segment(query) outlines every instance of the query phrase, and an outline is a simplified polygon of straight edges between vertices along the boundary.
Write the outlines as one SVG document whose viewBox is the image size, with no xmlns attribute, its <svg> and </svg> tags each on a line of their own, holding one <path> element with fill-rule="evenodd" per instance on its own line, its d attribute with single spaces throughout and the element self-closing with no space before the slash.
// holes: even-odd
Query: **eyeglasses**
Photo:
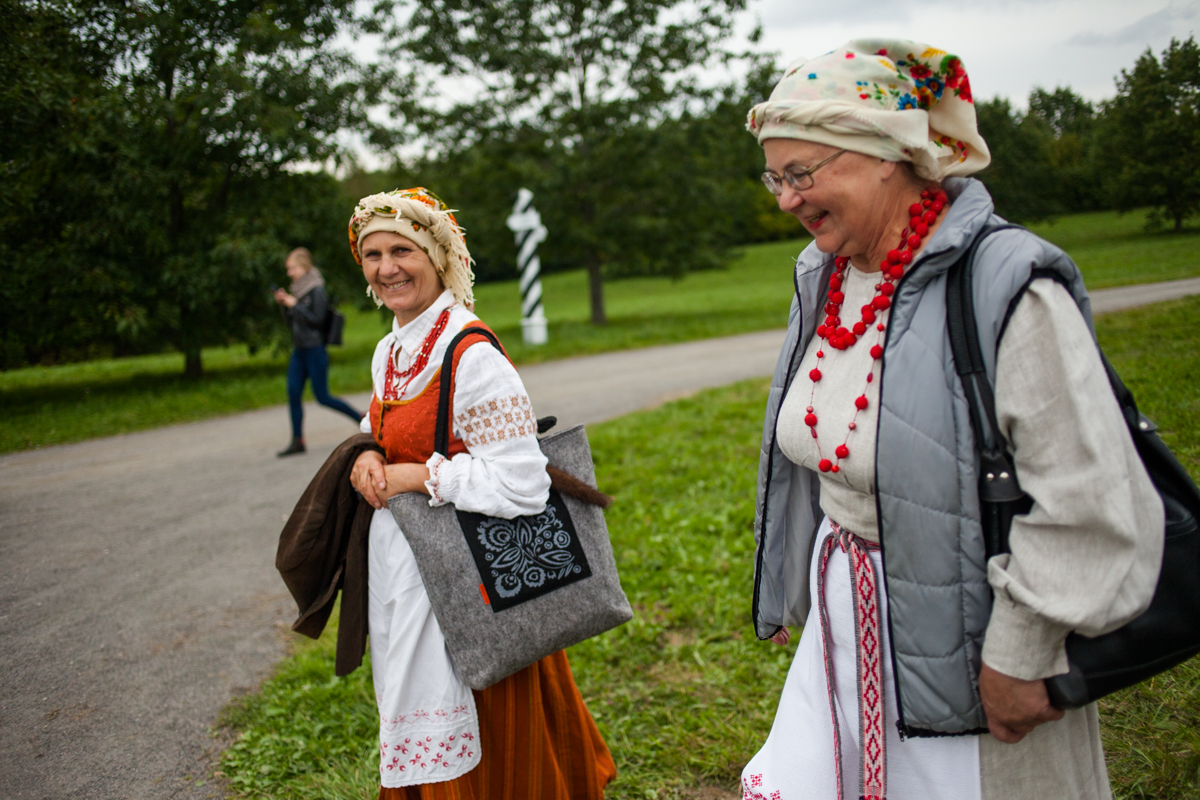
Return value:
<svg viewBox="0 0 1200 800">
<path fill-rule="evenodd" d="M 784 180 L 796 191 L 804 191 L 811 188 L 815 182 L 812 174 L 847 151 L 842 149 L 811 167 L 786 168 L 782 176 L 770 171 L 764 172 L 761 177 L 762 184 L 774 195 L 778 196 L 782 194 Z"/>
</svg>

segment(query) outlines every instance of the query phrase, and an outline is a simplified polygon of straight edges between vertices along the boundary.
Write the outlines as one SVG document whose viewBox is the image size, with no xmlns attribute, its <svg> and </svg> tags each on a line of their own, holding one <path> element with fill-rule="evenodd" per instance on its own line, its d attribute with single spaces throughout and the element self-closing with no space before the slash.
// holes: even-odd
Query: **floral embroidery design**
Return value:
<svg viewBox="0 0 1200 800">
<path fill-rule="evenodd" d="M 379 746 L 381 775 L 407 777 L 417 774 L 428 780 L 425 776 L 453 776 L 448 774 L 466 759 L 474 759 L 478 753 L 477 732 L 469 727 L 474 721 L 470 706 L 464 703 L 451 709 L 416 710 L 390 718 L 381 717 L 381 736 Z M 413 732 L 407 735 L 396 732 L 402 728 L 415 725 L 439 727 L 443 730 Z M 377 704 L 383 700 L 377 696 Z"/>
<path fill-rule="evenodd" d="M 457 220 L 449 210 L 447 205 L 434 193 L 422 187 L 417 187 L 409 189 L 377 194 L 363 199 L 356 208 L 348 227 L 349 244 L 356 262 L 360 262 L 358 247 L 358 235 L 375 214 L 393 216 L 397 214 L 397 206 L 387 204 L 392 199 L 412 200 L 427 206 L 435 211 L 444 212 L 456 228 L 458 225 Z M 409 219 L 414 231 L 427 230 L 426 226 Z"/>
<path fill-rule="evenodd" d="M 942 59 L 932 64 L 921 61 L 910 52 L 904 59 L 897 59 L 895 63 L 897 67 L 908 67 L 908 72 L 914 84 L 915 105 L 901 105 L 900 109 L 916 107 L 928 110 L 941 99 L 946 89 L 952 89 L 954 96 L 969 103 L 973 103 L 969 79 L 960 59 L 956 56 L 931 48 L 922 53 L 921 59 L 929 59 L 941 55 Z M 903 78 L 903 71 L 899 77 Z"/>
<path fill-rule="evenodd" d="M 537 432 L 536 421 L 529 398 L 523 394 L 515 394 L 504 398 L 490 400 L 471 407 L 464 412 L 455 414 L 455 425 L 462 433 L 462 440 L 470 449 L 528 436 L 535 436 Z"/>
<path fill-rule="evenodd" d="M 548 580 L 557 581 L 582 571 L 570 549 L 572 538 L 552 503 L 548 504 L 544 512 L 536 516 L 519 517 L 509 520 L 491 517 L 485 519 L 477 528 L 477 539 L 486 550 L 485 559 L 495 580 L 495 590 L 501 597 L 512 598 L 526 588 L 535 589 L 540 587 Z"/>
<path fill-rule="evenodd" d="M 883 108 L 888 109 L 898 104 L 901 111 L 905 107 L 900 88 L 898 84 L 890 83 L 885 86 L 881 86 L 876 82 L 856 81 L 856 86 L 859 98 L 865 100 L 874 100 Z M 908 81 L 903 75 L 897 75 L 898 80 Z"/>
<path fill-rule="evenodd" d="M 393 742 L 380 741 L 381 774 L 410 775 L 416 771 L 432 772 L 449 770 L 464 758 L 473 758 L 476 754 L 475 735 L 469 732 L 435 738 L 429 735 L 409 737 Z"/>
<path fill-rule="evenodd" d="M 744 776 L 742 780 L 743 788 L 743 800 L 782 800 L 782 796 L 781 792 L 777 790 L 773 791 L 768 795 L 758 790 L 762 787 L 763 777 L 761 774 L 750 775 L 749 781 Z"/>
<path fill-rule="evenodd" d="M 381 730 L 385 729 L 390 733 L 394 733 L 401 727 L 406 725 L 427 724 L 452 724 L 467 719 L 471 719 L 471 711 L 469 705 L 463 704 L 449 710 L 437 708 L 431 712 L 422 709 L 414 710 L 405 714 L 399 714 L 391 719 L 380 716 Z M 383 698 L 376 695 L 377 706 L 383 704 Z"/>
</svg>

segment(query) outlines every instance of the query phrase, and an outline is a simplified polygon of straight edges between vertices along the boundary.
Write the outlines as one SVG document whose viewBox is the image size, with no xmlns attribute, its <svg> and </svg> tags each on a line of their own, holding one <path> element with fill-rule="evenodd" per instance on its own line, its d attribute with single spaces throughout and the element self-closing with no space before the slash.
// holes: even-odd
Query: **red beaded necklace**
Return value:
<svg viewBox="0 0 1200 800">
<path fill-rule="evenodd" d="M 882 341 L 885 328 L 882 316 L 890 307 L 896 283 L 903 275 L 905 267 L 913 261 L 913 250 L 919 246 L 949 201 L 945 191 L 922 190 L 921 202 L 910 205 L 910 225 L 903 231 L 899 245 L 887 253 L 887 257 L 881 264 L 881 281 L 875 285 L 876 293 L 871 302 L 861 307 L 861 318 L 849 329 L 843 326 L 840 314 L 845 297 L 842 291 L 850 258 L 835 257 L 835 269 L 829 280 L 829 291 L 824 310 L 827 315 L 823 324 L 816 328 L 816 335 L 836 350 L 847 350 L 868 332 L 868 326 L 874 325 L 877 334 L 875 344 L 869 349 L 873 360 L 879 360 L 883 355 Z M 844 440 L 834 451 L 835 460 L 827 459 L 821 449 L 817 431 L 818 418 L 813 405 L 817 383 L 822 379 L 820 364 L 825 355 L 822 345 L 818 345 L 817 365 L 808 373 L 813 385 L 805 420 L 817 445 L 819 460 L 818 467 L 821 472 L 840 472 L 839 462 L 849 457 L 848 439 L 855 429 L 858 414 L 867 408 L 869 403 L 865 390 L 855 400 L 855 411 Z M 868 385 L 874 378 L 874 362 L 865 379 Z"/>
<path fill-rule="evenodd" d="M 389 350 L 385 379 L 383 400 L 388 401 L 398 400 L 404 393 L 414 377 L 426 367 L 433 349 L 438 339 L 448 324 L 450 307 L 441 312 L 430 332 L 425 338 L 415 359 L 407 369 L 398 372 L 395 368 L 394 352 L 395 346 L 395 341 Z M 396 381 L 406 378 L 402 386 L 396 387 Z"/>
</svg>

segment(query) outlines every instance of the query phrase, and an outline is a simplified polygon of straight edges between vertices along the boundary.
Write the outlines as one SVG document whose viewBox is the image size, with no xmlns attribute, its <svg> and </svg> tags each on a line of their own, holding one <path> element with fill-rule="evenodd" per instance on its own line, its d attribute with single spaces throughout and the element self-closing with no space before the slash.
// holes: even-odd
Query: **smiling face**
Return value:
<svg viewBox="0 0 1200 800">
<path fill-rule="evenodd" d="M 394 313 L 399 324 L 404 325 L 416 318 L 431 305 L 445 289 L 430 257 L 412 240 L 390 231 L 376 231 L 364 238 L 360 244 L 360 253 L 364 277 L 385 306 Z"/>
<path fill-rule="evenodd" d="M 895 245 L 891 240 L 907 223 L 907 203 L 911 203 L 914 188 L 907 172 L 899 169 L 896 163 L 853 152 L 846 152 L 813 173 L 814 186 L 799 192 L 785 182 L 777 201 L 780 209 L 797 217 L 814 238 L 819 251 L 850 257 L 861 270 L 878 270 L 877 253 Z M 789 168 L 809 167 L 836 153 L 838 148 L 795 139 L 771 138 L 763 142 L 767 169 L 781 176 Z"/>
</svg>

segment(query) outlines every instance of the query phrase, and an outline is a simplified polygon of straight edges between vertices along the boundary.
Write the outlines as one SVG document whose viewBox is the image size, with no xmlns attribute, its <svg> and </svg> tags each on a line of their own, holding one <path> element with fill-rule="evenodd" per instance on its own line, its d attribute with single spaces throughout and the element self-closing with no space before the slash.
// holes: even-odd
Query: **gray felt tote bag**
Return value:
<svg viewBox="0 0 1200 800">
<path fill-rule="evenodd" d="M 458 510 L 451 505 L 430 507 L 426 496 L 412 492 L 391 497 L 388 506 L 408 541 L 459 677 L 473 689 L 481 690 L 555 652 L 599 634 L 632 619 L 633 613 L 620 582 L 602 508 L 578 497 L 603 498 L 597 490 L 590 448 L 582 424 L 539 440 L 558 488 L 552 488 L 544 513 L 506 520 Z M 435 452 L 447 453 L 449 438 L 449 408 L 454 351 L 465 335 L 484 335 L 500 350 L 498 340 L 485 328 L 471 327 L 458 334 L 449 346 L 442 366 Z"/>
</svg>

